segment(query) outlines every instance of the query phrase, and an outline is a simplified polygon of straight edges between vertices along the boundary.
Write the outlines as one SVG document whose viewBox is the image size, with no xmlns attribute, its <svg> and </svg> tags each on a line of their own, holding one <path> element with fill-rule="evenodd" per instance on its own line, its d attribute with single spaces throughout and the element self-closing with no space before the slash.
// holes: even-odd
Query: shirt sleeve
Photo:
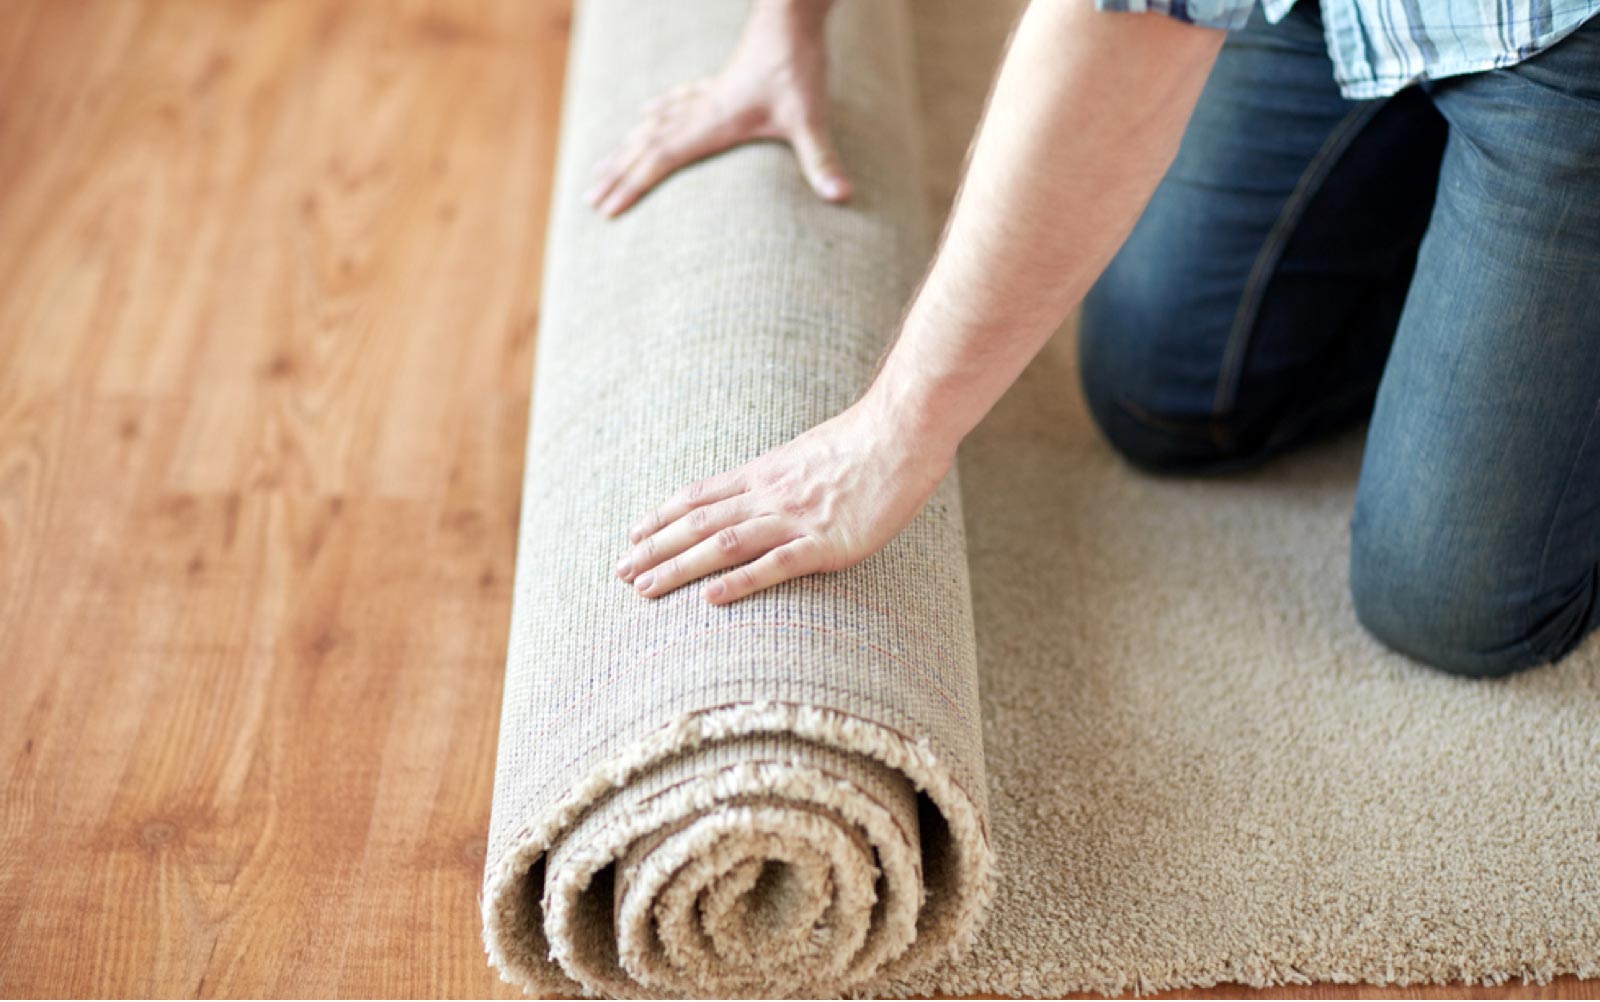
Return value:
<svg viewBox="0 0 1600 1002">
<path fill-rule="evenodd" d="M 1143 12 L 1157 13 L 1200 26 L 1221 29 L 1236 29 L 1244 27 L 1257 0 L 1094 0 L 1096 8 L 1103 11 L 1136 13 Z"/>
</svg>

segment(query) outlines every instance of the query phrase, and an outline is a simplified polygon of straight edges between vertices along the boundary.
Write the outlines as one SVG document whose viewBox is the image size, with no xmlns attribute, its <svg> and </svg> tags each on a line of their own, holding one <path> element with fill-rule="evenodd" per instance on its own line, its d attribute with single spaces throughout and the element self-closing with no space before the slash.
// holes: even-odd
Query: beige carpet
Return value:
<svg viewBox="0 0 1600 1002">
<path fill-rule="evenodd" d="M 1362 446 L 1358 436 L 1252 476 L 1200 483 L 1156 480 L 1129 471 L 1097 440 L 1074 387 L 1071 343 L 1060 337 L 962 453 L 999 887 L 992 920 L 968 961 L 935 982 L 946 991 L 1050 994 L 1074 989 L 1149 990 L 1231 981 L 1257 985 L 1308 980 L 1410 982 L 1600 974 L 1600 655 L 1593 641 L 1563 664 L 1494 683 L 1455 680 L 1387 653 L 1358 628 L 1345 589 L 1346 528 Z"/>
<path fill-rule="evenodd" d="M 1159 480 L 1127 469 L 1097 437 L 1079 392 L 1070 330 L 1059 336 L 963 448 L 961 459 L 999 882 L 992 920 L 967 962 L 932 983 L 952 992 L 1150 991 L 1230 981 L 1256 985 L 1314 980 L 1404 983 L 1600 975 L 1600 642 L 1595 637 L 1562 663 L 1503 681 L 1473 682 L 1446 677 L 1386 651 L 1358 627 L 1347 592 L 1348 527 L 1362 447 L 1360 433 L 1247 476 L 1205 481 Z M 1008 21 L 997 9 L 980 19 L 961 0 L 917 0 L 918 49 L 935 198 L 948 198 L 988 75 L 975 51 L 1000 44 Z"/>
<path fill-rule="evenodd" d="M 859 572 L 797 586 L 716 623 L 683 600 L 647 610 L 623 602 L 593 563 L 628 510 L 687 471 L 732 461 L 847 399 L 926 252 L 926 229 L 946 199 L 1009 16 L 1005 5 L 844 0 L 834 17 L 840 140 L 862 192 L 848 212 L 817 206 L 779 149 L 746 149 L 674 180 L 623 224 L 606 229 L 572 206 L 576 173 L 625 128 L 638 101 L 676 79 L 714 68 L 736 32 L 743 3 L 718 0 L 667 9 L 648 0 L 591 0 L 579 21 L 547 290 L 485 905 L 491 954 L 508 977 L 537 990 L 657 991 L 1112 992 L 1239 982 L 1484 980 L 1600 973 L 1600 645 L 1592 642 L 1562 665 L 1491 684 L 1453 680 L 1386 653 L 1356 626 L 1345 588 L 1346 529 L 1361 446 L 1358 435 L 1249 476 L 1199 482 L 1150 479 L 1127 470 L 1095 436 L 1077 390 L 1069 331 L 1058 338 L 962 450 L 961 477 L 897 547 Z M 994 902 L 969 951 L 939 967 L 945 946 L 961 946 L 982 903 L 993 854 Z M 839 643 L 798 644 L 792 623 L 849 627 Z M 768 886 L 760 860 L 786 860 L 787 887 Z M 981 706 L 981 755 L 964 720 L 971 699 Z M 934 210 L 919 214 L 905 194 L 926 184 Z M 730 718 L 768 736 L 742 745 Z M 804 720 L 772 706 L 832 707 Z M 973 619 L 962 608 L 969 568 Z"/>
</svg>

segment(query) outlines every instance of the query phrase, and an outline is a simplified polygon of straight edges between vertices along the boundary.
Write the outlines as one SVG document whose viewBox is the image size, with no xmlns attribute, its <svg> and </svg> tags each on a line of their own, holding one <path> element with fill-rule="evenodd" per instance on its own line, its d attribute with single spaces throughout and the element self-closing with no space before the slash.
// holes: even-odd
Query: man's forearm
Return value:
<svg viewBox="0 0 1600 1002">
<path fill-rule="evenodd" d="M 810 29 L 820 30 L 835 0 L 754 0 L 752 8 L 752 19 L 764 16 L 778 16 L 790 19 L 799 26 Z"/>
<path fill-rule="evenodd" d="M 1124 241 L 1173 158 L 1224 34 L 1157 15 L 1104 13 L 1094 10 L 1090 0 L 1033 0 L 1017 29 L 990 99 L 945 236 L 892 349 L 864 402 L 884 409 L 888 418 L 923 433 L 930 447 L 952 450 L 996 402 L 1082 297 Z"/>
</svg>

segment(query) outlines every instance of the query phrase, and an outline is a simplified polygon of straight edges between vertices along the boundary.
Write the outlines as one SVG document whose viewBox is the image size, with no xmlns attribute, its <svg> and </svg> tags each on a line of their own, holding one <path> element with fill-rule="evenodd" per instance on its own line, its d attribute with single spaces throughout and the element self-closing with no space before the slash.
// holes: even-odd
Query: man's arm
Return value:
<svg viewBox="0 0 1600 1002">
<path fill-rule="evenodd" d="M 942 244 L 896 341 L 869 390 L 851 409 L 744 466 L 686 487 L 631 528 L 632 549 L 617 566 L 617 574 L 651 597 L 745 561 L 751 562 L 707 584 L 706 599 L 725 604 L 794 576 L 851 566 L 881 548 L 913 519 L 951 465 L 959 442 L 997 401 L 1110 261 L 1171 162 L 1225 33 L 1156 15 L 1101 13 L 1087 0 L 1033 0 L 1019 25 L 1001 68 Z"/>
<path fill-rule="evenodd" d="M 1181 138 L 1225 33 L 1149 14 L 1114 14 L 1094 11 L 1089 0 L 1034 0 L 1025 14 L 996 83 L 947 231 L 895 345 L 868 395 L 892 421 L 921 428 L 930 443 L 951 452 L 996 402 L 1090 288 L 1123 243 L 1175 155 Z"/>
</svg>

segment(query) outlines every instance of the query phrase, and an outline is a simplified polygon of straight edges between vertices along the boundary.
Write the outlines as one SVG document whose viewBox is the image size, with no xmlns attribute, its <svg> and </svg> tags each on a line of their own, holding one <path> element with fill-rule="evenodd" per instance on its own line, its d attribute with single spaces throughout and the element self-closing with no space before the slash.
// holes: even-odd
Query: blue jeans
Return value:
<svg viewBox="0 0 1600 1002">
<path fill-rule="evenodd" d="M 1350 586 L 1361 623 L 1388 645 L 1434 667 L 1472 676 L 1500 675 L 1561 658 L 1600 624 L 1600 18 L 1517 66 L 1427 83 L 1380 101 L 1347 102 L 1334 87 L 1315 0 L 1302 0 L 1280 25 L 1267 25 L 1259 13 L 1224 46 L 1172 168 L 1122 250 L 1085 301 L 1080 338 L 1082 379 L 1092 414 L 1113 446 L 1139 467 L 1167 473 L 1215 473 L 1247 467 L 1371 416 L 1352 526 Z"/>
</svg>

